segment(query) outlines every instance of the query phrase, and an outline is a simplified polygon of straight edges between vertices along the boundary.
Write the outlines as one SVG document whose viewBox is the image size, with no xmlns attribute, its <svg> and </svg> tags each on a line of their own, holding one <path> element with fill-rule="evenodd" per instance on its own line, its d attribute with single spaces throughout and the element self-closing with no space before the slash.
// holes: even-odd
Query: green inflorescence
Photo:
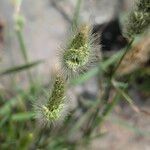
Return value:
<svg viewBox="0 0 150 150">
<path fill-rule="evenodd" d="M 60 118 L 61 114 L 60 113 L 63 108 L 64 108 L 64 104 L 60 104 L 56 109 L 55 107 L 51 110 L 49 110 L 49 108 L 43 105 L 42 108 L 43 114 L 45 117 L 47 121 L 56 120 Z"/>
<path fill-rule="evenodd" d="M 88 63 L 89 62 L 90 52 L 89 32 L 89 28 L 87 26 L 83 26 L 78 33 L 74 36 L 67 49 L 64 53 L 63 56 L 63 60 L 66 67 L 75 72 L 81 67 L 82 67 Z"/>
<path fill-rule="evenodd" d="M 89 34 L 87 32 L 81 31 L 76 35 L 75 35 L 69 46 L 69 48 L 73 48 L 76 49 L 80 48 L 80 47 L 85 45 L 86 43 L 87 45 L 88 39 L 88 38 L 86 34 Z"/>
<path fill-rule="evenodd" d="M 141 11 L 150 12 L 150 0 L 141 0 L 137 1 L 137 9 Z"/>
<path fill-rule="evenodd" d="M 138 0 L 136 4 L 136 9 L 131 12 L 128 19 L 126 27 L 126 33 L 128 37 L 130 37 L 134 36 L 138 34 L 140 34 L 146 30 L 150 25 L 150 1 L 148 0 Z"/>
<path fill-rule="evenodd" d="M 65 52 L 67 53 L 64 54 L 64 58 L 65 62 L 69 69 L 74 70 L 72 71 L 76 71 L 78 68 L 83 66 L 88 62 L 89 58 L 89 53 L 90 53 L 89 49 L 87 45 L 83 45 L 85 46 L 82 46 L 77 49 L 72 48 Z"/>
<path fill-rule="evenodd" d="M 65 79 L 64 81 L 63 77 L 58 75 L 58 77 L 57 75 L 53 86 L 53 87 L 49 100 L 47 104 L 42 106 L 43 115 L 45 116 L 46 120 L 50 121 L 51 120 L 56 120 L 61 116 L 61 112 L 64 107 L 65 91 Z"/>
<path fill-rule="evenodd" d="M 66 50 L 63 52 L 61 56 L 63 56 L 63 65 L 65 65 L 65 68 L 68 69 L 67 72 L 66 76 L 60 75 L 57 74 L 49 97 L 48 102 L 40 107 L 42 111 L 42 118 L 44 115 L 44 119 L 48 121 L 54 121 L 59 119 L 62 115 L 62 111 L 65 106 L 65 102 L 66 86 L 68 79 L 69 74 L 70 76 L 70 72 L 69 72 L 71 69 L 71 73 L 78 71 L 80 71 L 81 67 L 85 67 L 89 63 L 91 54 L 91 47 L 92 47 L 90 39 L 90 30 L 89 26 L 85 25 L 83 26 L 81 26 L 78 31 L 77 34 L 75 34 L 71 41 L 68 45 Z"/>
<path fill-rule="evenodd" d="M 127 27 L 128 35 L 131 36 L 133 35 L 142 33 L 150 24 L 150 13 L 144 12 L 134 11 L 136 12 L 132 12 L 129 17 L 130 23 L 129 21 L 129 25 Z"/>
</svg>

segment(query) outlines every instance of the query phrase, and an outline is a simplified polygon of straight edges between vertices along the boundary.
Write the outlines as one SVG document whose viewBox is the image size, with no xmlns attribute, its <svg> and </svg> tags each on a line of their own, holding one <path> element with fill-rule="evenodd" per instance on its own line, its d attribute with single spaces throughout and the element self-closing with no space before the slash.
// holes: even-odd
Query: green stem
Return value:
<svg viewBox="0 0 150 150">
<path fill-rule="evenodd" d="M 132 44 L 134 40 L 134 38 L 132 39 L 131 40 L 127 46 L 124 53 L 123 54 L 116 66 L 112 74 L 111 79 L 113 79 L 115 75 L 116 71 L 120 65 L 125 56 L 131 47 Z"/>
<path fill-rule="evenodd" d="M 15 4 L 15 11 L 14 15 L 15 27 L 16 34 L 20 48 L 23 58 L 26 64 L 30 63 L 29 62 L 29 59 L 28 58 L 26 46 L 24 41 L 23 30 L 24 20 L 22 16 L 21 14 L 20 16 L 20 9 L 22 2 L 23 1 L 16 1 Z M 32 76 L 30 71 L 28 70 L 27 69 L 27 74 L 31 85 L 33 83 L 32 80 Z"/>
<path fill-rule="evenodd" d="M 27 65 L 29 61 L 28 59 L 27 52 L 27 51 L 24 41 L 23 35 L 21 30 L 16 30 L 16 33 L 18 40 L 21 52 L 24 60 Z M 27 73 L 30 83 L 33 83 L 32 78 L 31 72 L 28 70 L 27 69 Z"/>
<path fill-rule="evenodd" d="M 27 51 L 24 41 L 22 33 L 20 30 L 16 30 L 17 37 L 19 42 L 19 44 L 23 58 L 24 58 L 25 63 L 28 63 Z"/>
<path fill-rule="evenodd" d="M 119 92 L 120 94 L 130 105 L 133 110 L 138 113 L 140 112 L 139 108 L 135 105 L 133 101 L 128 95 L 129 94 L 127 94 L 121 89 L 116 86 L 116 83 L 113 79 L 112 83 L 113 87 L 117 90 L 118 94 Z"/>
<path fill-rule="evenodd" d="M 117 103 L 119 99 L 120 95 L 120 92 L 119 95 L 117 93 L 114 99 L 110 104 L 108 101 L 108 100 L 113 82 L 112 82 L 117 69 L 118 69 L 118 68 L 126 54 L 131 47 L 132 43 L 133 43 L 134 39 L 132 39 L 126 48 L 125 51 L 121 57 L 114 70 L 112 74 L 108 80 L 108 83 L 104 91 L 105 91 L 104 95 L 102 96 L 102 100 L 98 105 L 93 115 L 92 119 L 88 122 L 89 124 L 89 125 L 85 134 L 83 135 L 89 137 L 91 134 L 93 130 L 93 129 L 97 127 L 97 125 L 101 125 L 106 117 L 111 111 Z M 105 106 L 104 107 L 104 111 L 103 109 L 101 116 L 99 117 L 98 118 L 99 110 L 101 105 Z"/>
<path fill-rule="evenodd" d="M 79 17 L 81 6 L 82 0 L 77 0 L 77 2 L 75 10 L 73 17 L 72 24 L 73 29 L 75 29 L 77 26 L 79 22 Z"/>
<path fill-rule="evenodd" d="M 113 109 L 115 105 L 116 107 L 116 105 L 120 99 L 120 95 L 118 94 L 117 93 L 115 97 L 111 103 L 107 103 L 106 107 L 104 109 L 100 118 L 100 120 L 99 118 L 95 124 L 97 125 L 98 123 L 101 127 L 101 123 L 102 124 L 104 119 L 108 116 L 108 115 Z"/>
<path fill-rule="evenodd" d="M 116 94 L 115 98 L 111 101 L 113 102 L 107 102 L 107 103 L 104 107 L 103 111 L 100 117 L 98 116 L 99 110 L 99 106 L 97 110 L 98 110 L 96 115 L 97 115 L 94 120 L 90 128 L 90 129 L 86 134 L 86 138 L 89 138 L 91 136 L 92 132 L 97 126 L 101 126 L 105 119 L 110 113 L 116 105 L 120 99 L 120 95 L 118 94 Z"/>
</svg>

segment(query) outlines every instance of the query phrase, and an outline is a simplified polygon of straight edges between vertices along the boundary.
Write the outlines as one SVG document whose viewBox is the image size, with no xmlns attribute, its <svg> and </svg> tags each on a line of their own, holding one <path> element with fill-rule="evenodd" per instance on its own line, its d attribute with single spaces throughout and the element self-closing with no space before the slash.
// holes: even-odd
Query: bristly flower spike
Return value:
<svg viewBox="0 0 150 150">
<path fill-rule="evenodd" d="M 137 0 L 137 9 L 144 12 L 150 12 L 150 0 Z"/>
<path fill-rule="evenodd" d="M 129 22 L 128 22 L 126 30 L 127 32 L 128 37 L 130 37 L 140 34 L 146 30 L 150 24 L 150 13 L 137 11 L 135 11 L 131 13 L 129 17 Z"/>
<path fill-rule="evenodd" d="M 125 31 L 125 35 L 129 38 L 131 38 L 135 36 L 136 35 L 143 33 L 150 25 L 150 0 L 137 0 L 135 5 L 135 9 L 133 9 L 129 15 L 129 18 L 128 18 Z"/>
<path fill-rule="evenodd" d="M 93 62 L 94 62 L 96 57 L 94 57 L 95 55 L 94 43 L 95 39 L 94 35 L 91 34 L 91 30 L 90 26 L 86 25 L 81 25 L 77 30 L 74 35 L 71 39 L 64 52 L 61 54 L 62 66 L 66 72 L 66 74 L 70 76 L 71 75 L 75 75 L 73 74 L 79 73 L 83 71 Z"/>
<path fill-rule="evenodd" d="M 57 73 L 55 77 L 54 82 L 52 85 L 52 87 L 49 98 L 45 104 L 41 104 L 41 105 L 37 107 L 40 107 L 40 109 L 38 108 L 39 109 L 38 112 L 38 118 L 42 119 L 44 123 L 49 122 L 53 122 L 59 120 L 63 114 L 63 110 L 64 110 L 66 103 L 65 105 L 66 91 L 66 82 L 64 78 L 61 74 L 62 73 Z"/>
</svg>

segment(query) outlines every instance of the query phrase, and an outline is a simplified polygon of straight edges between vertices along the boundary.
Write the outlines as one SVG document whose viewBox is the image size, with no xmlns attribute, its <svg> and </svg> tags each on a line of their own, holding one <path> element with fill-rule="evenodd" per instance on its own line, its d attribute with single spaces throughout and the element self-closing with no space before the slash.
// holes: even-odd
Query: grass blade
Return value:
<svg viewBox="0 0 150 150">
<path fill-rule="evenodd" d="M 33 62 L 25 64 L 25 65 L 16 66 L 11 68 L 9 68 L 5 70 L 0 72 L 0 76 L 5 75 L 12 74 L 10 73 L 15 73 L 26 70 L 27 69 L 34 67 L 38 65 L 43 62 L 42 60 L 38 60 L 38 61 Z"/>
<path fill-rule="evenodd" d="M 13 114 L 11 118 L 12 121 L 24 121 L 29 120 L 34 118 L 35 114 L 34 112 L 23 112 L 21 113 Z"/>
</svg>

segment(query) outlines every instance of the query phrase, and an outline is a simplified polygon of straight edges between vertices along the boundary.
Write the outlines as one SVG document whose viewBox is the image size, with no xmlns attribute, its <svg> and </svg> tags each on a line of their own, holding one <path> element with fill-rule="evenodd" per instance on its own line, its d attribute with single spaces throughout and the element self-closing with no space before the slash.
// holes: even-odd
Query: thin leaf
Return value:
<svg viewBox="0 0 150 150">
<path fill-rule="evenodd" d="M 20 71 L 24 71 L 25 70 L 33 67 L 38 65 L 39 64 L 43 62 L 42 60 L 38 60 L 38 61 L 33 62 L 23 65 L 17 66 L 10 68 L 9 68 L 5 70 L 0 72 L 0 76 L 5 75 L 11 74 L 12 73 L 16 73 Z"/>
<path fill-rule="evenodd" d="M 112 84 L 116 89 L 124 98 L 130 105 L 133 110 L 138 113 L 140 113 L 140 109 L 135 105 L 133 101 L 129 96 L 129 95 L 124 92 L 123 90 L 118 87 L 117 86 L 116 82 L 113 80 L 112 79 Z"/>
<path fill-rule="evenodd" d="M 23 112 L 21 113 L 13 114 L 11 118 L 12 121 L 24 121 L 29 120 L 34 118 L 35 114 L 34 112 Z"/>
<path fill-rule="evenodd" d="M 14 106 L 18 103 L 18 97 L 11 99 L 5 103 L 5 105 L 0 108 L 0 115 L 4 115 L 9 113 Z"/>
</svg>

